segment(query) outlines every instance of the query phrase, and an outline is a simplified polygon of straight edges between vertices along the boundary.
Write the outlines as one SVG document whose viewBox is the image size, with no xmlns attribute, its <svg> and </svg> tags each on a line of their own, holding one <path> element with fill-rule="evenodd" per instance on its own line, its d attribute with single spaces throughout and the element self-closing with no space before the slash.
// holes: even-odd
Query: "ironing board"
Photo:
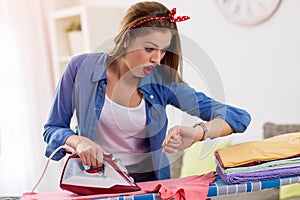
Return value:
<svg viewBox="0 0 300 200">
<path fill-rule="evenodd" d="M 209 188 L 207 198 L 212 198 L 225 195 L 232 195 L 241 193 L 252 192 L 268 189 L 275 188 L 282 186 L 296 183 L 300 183 L 300 175 L 270 180 L 254 182 L 242 184 L 231 184 L 229 185 L 223 182 L 217 174 L 216 177 L 216 181 L 208 186 Z M 42 193 L 38 193 L 31 195 L 27 195 L 24 193 L 22 199 L 26 200 L 41 199 L 45 200 L 46 199 L 59 199 L 57 200 L 66 199 L 71 199 L 71 197 L 80 197 L 80 199 L 99 200 L 157 200 L 161 200 L 160 196 L 156 193 L 152 193 L 132 196 L 120 196 L 108 198 L 92 198 L 88 196 L 78 196 L 72 193 L 65 191 L 56 191 L 58 192 Z"/>
<path fill-rule="evenodd" d="M 212 184 L 210 184 L 208 193 L 207 197 L 214 197 L 224 195 L 236 194 L 238 193 L 253 192 L 268 189 L 274 188 L 282 186 L 296 183 L 300 183 L 300 175 L 296 176 L 294 176 L 277 179 L 267 180 L 263 181 L 246 183 L 242 184 L 227 184 L 222 181 L 219 176 L 216 176 L 216 182 Z"/>
<path fill-rule="evenodd" d="M 215 183 L 210 184 L 208 193 L 207 198 L 211 198 L 224 195 L 229 195 L 248 192 L 253 192 L 268 189 L 279 187 L 285 185 L 293 184 L 296 183 L 300 183 L 300 175 L 296 176 L 287 177 L 283 178 L 270 180 L 255 182 L 240 184 L 230 184 L 230 185 L 223 182 L 217 174 Z M 95 200 L 128 200 L 126 199 L 135 200 L 156 200 L 160 199 L 159 195 L 157 193 L 153 193 L 151 194 L 140 195 L 132 196 L 121 196 L 113 198 L 102 198 L 92 199 Z"/>
</svg>

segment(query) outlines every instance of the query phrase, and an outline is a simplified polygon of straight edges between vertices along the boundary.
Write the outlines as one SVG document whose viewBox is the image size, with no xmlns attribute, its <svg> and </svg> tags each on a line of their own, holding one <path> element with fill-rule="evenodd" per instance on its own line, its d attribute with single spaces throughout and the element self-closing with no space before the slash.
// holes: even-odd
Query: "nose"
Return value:
<svg viewBox="0 0 300 200">
<path fill-rule="evenodd" d="M 154 50 L 151 56 L 151 62 L 155 64 L 160 64 L 160 62 L 162 58 L 162 56 L 163 56 L 161 51 L 157 49 L 158 50 Z"/>
</svg>

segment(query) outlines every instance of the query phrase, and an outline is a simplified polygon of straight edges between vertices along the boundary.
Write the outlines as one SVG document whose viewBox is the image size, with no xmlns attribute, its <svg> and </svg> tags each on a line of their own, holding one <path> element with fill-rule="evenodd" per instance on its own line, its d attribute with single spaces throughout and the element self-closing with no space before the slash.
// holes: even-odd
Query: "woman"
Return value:
<svg viewBox="0 0 300 200">
<path fill-rule="evenodd" d="M 109 53 L 93 53 L 80 55 L 73 57 L 67 66 L 57 89 L 55 99 L 47 122 L 45 126 L 44 139 L 48 144 L 46 151 L 47 157 L 58 147 L 65 144 L 75 149 L 85 165 L 92 166 L 101 166 L 103 162 L 103 153 L 111 153 L 122 160 L 129 172 L 136 181 L 145 181 L 170 178 L 170 172 L 169 163 L 165 153 L 171 153 L 185 149 L 194 143 L 205 139 L 228 135 L 233 132 L 244 132 L 250 122 L 250 116 L 246 111 L 217 102 L 200 92 L 195 91 L 181 80 L 177 72 L 182 63 L 180 42 L 176 23 L 190 19 L 186 16 L 174 17 L 176 10 L 169 11 L 164 5 L 156 2 L 139 2 L 130 7 L 124 16 L 119 33 L 115 39 L 115 48 Z M 179 125 L 172 128 L 167 132 L 167 123 L 166 108 L 168 104 L 172 105 L 207 122 L 207 123 L 200 122 L 193 127 L 188 127 Z M 78 123 L 76 133 L 70 129 L 70 120 L 75 111 Z M 65 155 L 65 151 L 59 151 L 52 159 L 59 160 Z"/>
</svg>

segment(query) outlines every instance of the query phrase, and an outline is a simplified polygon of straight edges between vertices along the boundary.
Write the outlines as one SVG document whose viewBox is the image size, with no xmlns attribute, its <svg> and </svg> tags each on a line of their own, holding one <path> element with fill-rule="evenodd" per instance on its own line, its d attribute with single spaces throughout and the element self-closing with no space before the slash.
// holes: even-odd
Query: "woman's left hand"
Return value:
<svg viewBox="0 0 300 200">
<path fill-rule="evenodd" d="M 199 136 L 197 134 L 197 129 L 191 127 L 181 126 L 177 126 L 179 125 L 175 126 L 170 129 L 169 130 L 165 139 L 163 142 L 162 146 L 164 151 L 168 153 L 173 153 L 184 150 L 185 149 L 189 147 L 198 140 Z"/>
</svg>

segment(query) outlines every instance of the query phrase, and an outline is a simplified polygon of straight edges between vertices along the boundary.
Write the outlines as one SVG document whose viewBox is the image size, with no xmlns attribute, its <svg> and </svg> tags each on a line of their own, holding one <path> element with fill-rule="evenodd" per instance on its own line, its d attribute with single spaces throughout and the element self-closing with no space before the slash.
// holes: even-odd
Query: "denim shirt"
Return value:
<svg viewBox="0 0 300 200">
<path fill-rule="evenodd" d="M 55 98 L 47 121 L 44 127 L 44 141 L 48 143 L 45 154 L 48 158 L 54 150 L 60 146 L 65 144 L 66 139 L 71 135 L 75 134 L 87 137 L 93 140 L 95 136 L 99 119 L 104 102 L 107 82 L 106 69 L 107 64 L 106 59 L 106 54 L 102 53 L 89 53 L 76 56 L 71 59 L 66 68 L 56 90 Z M 224 119 L 234 130 L 234 132 L 244 132 L 249 124 L 251 119 L 249 114 L 244 110 L 218 102 L 208 97 L 203 93 L 197 92 L 185 83 L 178 83 L 165 81 L 164 77 L 156 67 L 150 75 L 141 78 L 139 89 L 145 100 L 146 106 L 146 123 L 148 135 L 148 141 L 150 145 L 152 160 L 157 179 L 166 179 L 170 178 L 170 171 L 169 162 L 166 155 L 162 150 L 162 143 L 166 135 L 168 122 L 166 111 L 166 106 L 169 104 L 174 106 L 191 115 L 196 116 L 207 122 L 215 118 Z M 74 112 L 75 111 L 78 124 L 78 128 L 75 132 L 70 129 L 70 122 Z M 52 159 L 59 160 L 65 156 L 65 152 L 61 150 L 54 155 Z"/>
</svg>

